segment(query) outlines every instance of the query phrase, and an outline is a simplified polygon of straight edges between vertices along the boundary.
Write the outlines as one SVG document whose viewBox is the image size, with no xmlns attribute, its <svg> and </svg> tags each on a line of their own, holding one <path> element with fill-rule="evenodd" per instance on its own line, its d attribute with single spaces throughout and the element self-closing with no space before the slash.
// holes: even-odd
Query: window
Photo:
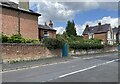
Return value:
<svg viewBox="0 0 120 84">
<path fill-rule="evenodd" d="M 114 38 L 116 41 L 116 34 L 114 34 Z"/>
<path fill-rule="evenodd" d="M 48 34 L 48 31 L 44 31 L 44 34 Z"/>
<path fill-rule="evenodd" d="M 43 33 L 44 35 L 44 37 L 48 37 L 49 36 L 49 32 L 45 30 Z"/>
<path fill-rule="evenodd" d="M 94 38 L 94 34 L 89 34 L 89 39 Z"/>
<path fill-rule="evenodd" d="M 111 35 L 110 31 L 108 31 L 107 36 L 108 39 L 111 39 Z"/>
</svg>

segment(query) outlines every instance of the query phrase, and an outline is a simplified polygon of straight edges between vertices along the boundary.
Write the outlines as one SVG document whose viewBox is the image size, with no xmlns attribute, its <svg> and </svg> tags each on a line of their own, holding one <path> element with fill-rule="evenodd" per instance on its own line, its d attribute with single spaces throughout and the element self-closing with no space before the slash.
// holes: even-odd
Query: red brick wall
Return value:
<svg viewBox="0 0 120 84">
<path fill-rule="evenodd" d="M 0 8 L 0 34 L 2 31 L 2 8 Z"/>
<path fill-rule="evenodd" d="M 56 31 L 53 31 L 47 30 L 49 34 L 49 38 L 56 38 Z M 40 37 L 44 35 L 44 30 L 42 29 L 40 29 L 39 32 Z"/>
<path fill-rule="evenodd" d="M 21 13 L 20 16 L 20 31 L 22 36 L 26 38 L 37 39 L 38 39 L 38 17 L 34 15 L 26 13 Z M 10 35 L 18 33 L 18 15 L 17 11 L 9 9 L 3 8 L 2 9 L 2 32 L 7 35 Z"/>
<path fill-rule="evenodd" d="M 38 44 L 3 44 L 1 45 L 0 43 L 0 48 L 2 45 L 2 53 L 1 54 L 4 61 L 4 62 L 9 61 L 16 60 L 20 61 L 21 60 L 29 60 L 38 59 L 52 57 L 57 57 L 55 56 L 61 57 L 61 49 L 51 50 L 48 49 L 42 45 Z"/>
<path fill-rule="evenodd" d="M 11 35 L 17 33 L 18 31 L 18 16 L 16 11 L 3 8 L 2 9 L 2 32 L 7 35 Z"/>
<path fill-rule="evenodd" d="M 98 39 L 102 39 L 105 44 L 107 41 L 107 33 L 102 33 L 100 34 L 94 34 L 94 38 Z"/>
<path fill-rule="evenodd" d="M 34 15 L 27 14 L 23 13 L 21 13 L 20 24 L 20 29 L 21 33 L 25 38 L 29 38 L 38 39 L 38 17 Z"/>
<path fill-rule="evenodd" d="M 89 36 L 87 35 L 83 35 L 83 39 L 89 39 Z"/>
<path fill-rule="evenodd" d="M 104 43 L 107 42 L 107 33 L 102 33 L 100 34 L 94 34 L 94 38 L 96 39 L 100 39 L 103 40 Z M 87 35 L 83 35 L 84 40 L 85 39 L 89 39 L 89 36 Z"/>
<path fill-rule="evenodd" d="M 49 31 L 49 37 L 52 38 L 56 38 L 56 31 Z"/>
</svg>

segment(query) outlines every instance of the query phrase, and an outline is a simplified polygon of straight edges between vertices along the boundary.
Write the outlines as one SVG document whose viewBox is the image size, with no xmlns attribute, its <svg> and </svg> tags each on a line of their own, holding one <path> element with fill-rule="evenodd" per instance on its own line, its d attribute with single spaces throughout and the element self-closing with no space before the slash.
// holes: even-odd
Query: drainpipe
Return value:
<svg viewBox="0 0 120 84">
<path fill-rule="evenodd" d="M 20 11 L 18 11 L 18 34 L 20 34 Z"/>
</svg>

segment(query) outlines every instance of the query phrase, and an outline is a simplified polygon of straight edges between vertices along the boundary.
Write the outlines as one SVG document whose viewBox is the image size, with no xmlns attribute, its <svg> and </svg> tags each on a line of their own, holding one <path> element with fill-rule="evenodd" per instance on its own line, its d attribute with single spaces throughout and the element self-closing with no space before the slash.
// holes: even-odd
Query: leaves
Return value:
<svg viewBox="0 0 120 84">
<path fill-rule="evenodd" d="M 74 21 L 70 22 L 70 21 L 67 22 L 66 31 L 67 34 L 70 38 L 71 35 L 76 36 L 77 35 L 75 25 Z"/>
</svg>

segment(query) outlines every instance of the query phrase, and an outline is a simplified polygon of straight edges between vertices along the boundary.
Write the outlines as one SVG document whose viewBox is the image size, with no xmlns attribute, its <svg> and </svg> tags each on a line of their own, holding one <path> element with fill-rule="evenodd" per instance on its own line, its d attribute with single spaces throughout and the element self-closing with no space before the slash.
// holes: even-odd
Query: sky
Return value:
<svg viewBox="0 0 120 84">
<path fill-rule="evenodd" d="M 89 0 L 84 0 L 83 2 L 79 2 L 80 0 L 76 2 L 75 1 L 75 0 L 71 2 L 65 1 L 58 2 L 57 0 L 53 1 L 49 0 L 41 0 L 41 2 L 37 1 L 38 2 L 32 2 L 34 1 L 30 0 L 30 9 L 34 10 L 36 12 L 40 13 L 42 16 L 39 17 L 39 22 L 37 23 L 45 25 L 44 24 L 46 21 L 48 25 L 49 24 L 49 20 L 52 20 L 53 22 L 53 26 L 57 31 L 57 33 L 62 34 L 65 30 L 66 25 L 68 20 L 73 20 L 75 21 L 76 29 L 78 35 L 82 35 L 82 33 L 84 30 L 86 25 L 94 26 L 98 24 L 98 22 L 101 22 L 103 24 L 111 24 L 112 29 L 113 28 L 118 26 L 118 2 L 98 2 L 94 0 L 93 0 L 90 2 L 87 1 Z M 17 2 L 19 1 L 17 0 L 11 0 Z"/>
</svg>

